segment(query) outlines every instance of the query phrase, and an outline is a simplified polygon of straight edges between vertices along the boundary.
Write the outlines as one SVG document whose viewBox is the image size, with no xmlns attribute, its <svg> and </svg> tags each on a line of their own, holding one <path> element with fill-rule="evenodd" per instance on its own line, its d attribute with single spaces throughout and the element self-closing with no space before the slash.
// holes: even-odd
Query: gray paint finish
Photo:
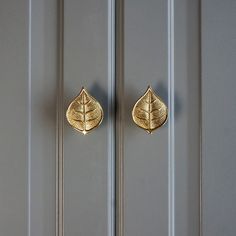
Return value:
<svg viewBox="0 0 236 236">
<path fill-rule="evenodd" d="M 38 0 L 26 1 L 10 1 L 2 0 L 0 6 L 0 107 L 1 111 L 0 136 L 0 234 L 6 236 L 19 235 L 50 236 L 55 234 L 55 181 L 56 129 L 57 57 L 57 0 Z M 108 59 L 108 2 L 104 0 L 75 1 L 65 0 L 65 66 L 64 77 L 65 109 L 69 102 L 79 91 L 83 85 L 102 103 L 106 116 L 103 123 L 96 131 L 84 137 L 72 130 L 65 121 L 65 236 L 84 235 L 109 236 L 109 216 L 111 207 L 109 200 L 110 188 L 109 143 L 107 109 L 108 74 L 110 65 Z M 168 235 L 168 147 L 168 124 L 157 131 L 152 135 L 148 135 L 133 124 L 131 117 L 132 106 L 137 98 L 142 95 L 148 84 L 152 85 L 157 93 L 168 103 L 168 67 L 167 2 L 160 0 L 139 1 L 125 0 L 125 90 L 124 151 L 125 203 L 124 216 L 125 236 Z M 236 5 L 234 0 L 219 1 L 207 0 L 202 2 L 202 42 L 201 61 L 202 69 L 202 228 L 202 236 L 235 236 L 236 232 L 235 220 L 236 216 L 235 153 L 236 127 L 235 123 L 236 99 L 235 93 L 236 29 Z M 199 76 L 200 71 L 199 24 L 199 1 L 175 0 L 174 16 L 175 72 L 175 116 L 174 129 L 175 151 L 174 232 L 174 236 L 199 236 L 199 170 L 200 91 Z"/>
<path fill-rule="evenodd" d="M 200 4 L 199 0 L 190 1 L 188 0 L 175 0 L 175 23 L 175 81 L 175 236 L 199 236 L 200 232 L 200 156 L 200 112 L 201 108 L 200 99 L 200 16 Z"/>
<path fill-rule="evenodd" d="M 217 0 L 207 0 L 202 2 L 202 113 L 202 146 L 203 168 L 203 236 L 220 236 L 224 235 L 231 236 L 236 236 L 236 226 L 235 222 L 236 216 L 236 209 L 235 205 L 236 193 L 236 176 L 235 172 L 236 162 L 236 147 L 235 143 L 236 139 L 236 124 L 235 120 L 236 110 L 236 95 L 235 91 L 236 85 L 236 69 L 235 65 L 236 59 L 236 2 L 233 0 L 227 0 L 223 1 Z"/>
<path fill-rule="evenodd" d="M 168 103 L 167 46 L 167 1 L 163 0 L 152 0 L 148 1 L 126 0 L 124 6 L 125 16 L 124 35 L 124 68 L 124 90 L 125 98 L 124 111 L 125 115 L 124 126 L 124 236 L 163 235 L 168 235 L 168 125 L 166 125 L 150 135 L 136 126 L 132 120 L 131 111 L 135 102 L 145 91 L 149 83 L 157 93 Z"/>
<path fill-rule="evenodd" d="M 0 225 L 1 235 L 9 236 L 16 235 L 23 236 L 27 235 L 28 228 L 27 224 L 28 198 L 28 183 L 27 179 L 28 159 L 28 14 L 28 1 L 8 1 L 1 1 L 0 12 L 0 101 L 1 116 L 0 129 L 0 219 Z"/>
<path fill-rule="evenodd" d="M 31 3 L 31 114 L 30 145 L 31 149 L 30 158 L 30 226 L 30 235 L 35 236 L 48 236 L 55 235 L 55 181 L 56 141 L 56 105 L 57 83 L 58 78 L 57 71 L 57 21 L 57 0 L 32 0 Z"/>
<path fill-rule="evenodd" d="M 125 5 L 125 85 L 125 103 L 124 160 L 124 197 L 125 201 L 124 218 L 125 235 L 132 236 L 155 235 L 198 236 L 200 227 L 199 220 L 200 216 L 199 205 L 200 188 L 199 183 L 200 144 L 199 140 L 200 132 L 200 90 L 199 29 L 199 1 L 190 1 L 178 0 L 174 1 L 174 14 L 168 15 L 167 1 L 138 1 L 126 0 Z M 151 135 L 147 134 L 133 123 L 131 116 L 132 107 L 137 99 L 142 95 L 149 83 L 160 97 L 168 104 L 170 97 L 168 85 L 174 86 L 174 125 L 170 127 L 173 131 L 168 134 L 168 127 L 170 121 Z M 168 84 L 168 37 L 174 37 L 174 84 Z M 169 164 L 168 157 L 170 150 L 174 150 L 173 171 L 168 177 Z M 168 22 L 174 16 L 174 35 L 168 35 Z M 169 213 L 174 214 L 172 223 L 168 217 L 169 206 L 168 201 L 169 196 L 175 200 Z M 168 179 L 174 174 L 174 188 L 168 189 Z M 175 137 L 168 137 L 171 133 Z M 175 143 L 168 143 L 172 139 Z"/>
<path fill-rule="evenodd" d="M 33 0 L 31 1 L 1 1 L 0 8 L 0 102 L 1 115 L 0 132 L 0 234 L 7 236 L 17 235 L 21 236 L 32 235 L 42 235 L 47 236 L 55 234 L 55 144 L 56 138 L 55 134 L 56 86 L 56 60 L 56 49 L 57 45 L 56 32 L 56 18 L 57 14 L 56 1 Z"/>
<path fill-rule="evenodd" d="M 82 86 L 86 87 L 89 93 L 97 99 L 101 104 L 104 110 L 104 119 L 102 124 L 95 130 L 85 136 L 71 128 L 65 120 L 64 150 L 65 166 L 65 236 L 83 235 L 92 236 L 104 236 L 108 235 L 109 224 L 108 217 L 110 207 L 108 204 L 108 178 L 110 178 L 108 168 L 108 116 L 107 112 L 108 86 L 108 0 L 86 0 L 80 1 L 66 0 L 64 8 L 64 80 L 65 110 L 73 98 L 78 95 Z"/>
</svg>

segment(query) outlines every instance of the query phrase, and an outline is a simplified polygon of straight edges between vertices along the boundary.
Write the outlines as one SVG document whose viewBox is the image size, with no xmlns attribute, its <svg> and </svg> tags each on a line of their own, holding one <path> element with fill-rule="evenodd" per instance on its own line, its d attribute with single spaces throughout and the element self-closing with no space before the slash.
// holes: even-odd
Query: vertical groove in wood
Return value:
<svg viewBox="0 0 236 236">
<path fill-rule="evenodd" d="M 64 81 L 63 77 L 64 71 L 63 66 L 64 68 L 64 59 L 63 61 L 64 53 L 64 0 L 58 0 L 58 54 L 59 52 L 58 59 L 58 79 L 57 102 L 57 141 L 56 164 L 56 236 L 64 236 L 64 149 L 63 145 L 64 139 Z"/>
<path fill-rule="evenodd" d="M 175 109 L 174 94 L 174 82 L 175 78 L 174 57 L 174 4 L 175 0 L 168 0 L 168 102 L 169 112 L 168 135 L 168 236 L 175 236 L 175 120 L 174 113 Z"/>
<path fill-rule="evenodd" d="M 28 36 L 28 236 L 32 235 L 31 234 L 31 124 L 32 126 L 31 122 L 32 100 L 32 66 L 31 61 L 32 57 L 31 53 L 32 43 L 32 2 L 33 1 L 29 0 L 29 12 L 28 10 L 29 15 Z"/>
<path fill-rule="evenodd" d="M 115 151 L 116 149 L 115 144 L 116 140 L 115 136 L 116 132 L 115 121 L 116 121 L 115 112 L 115 0 L 108 0 L 108 181 L 108 207 L 107 205 L 108 213 L 107 215 L 108 219 L 108 236 L 115 236 L 115 172 L 116 174 L 115 167 L 115 158 L 116 154 Z"/>
<path fill-rule="evenodd" d="M 201 62 L 202 56 L 202 46 L 201 48 L 202 40 L 202 36 L 201 32 L 202 24 L 202 4 L 201 0 L 199 0 L 199 15 L 198 13 L 199 21 L 199 27 L 198 31 L 199 35 L 199 73 L 200 76 L 199 81 L 199 125 L 200 129 L 199 144 L 200 153 L 199 162 L 199 205 L 200 210 L 199 211 L 199 235 L 201 236 L 203 235 L 202 228 L 202 66 Z"/>
<path fill-rule="evenodd" d="M 124 236 L 124 147 L 123 143 L 124 135 L 123 129 L 124 123 L 124 0 L 117 0 L 116 3 L 116 100 L 117 98 L 116 105 L 116 138 L 116 236 Z"/>
</svg>

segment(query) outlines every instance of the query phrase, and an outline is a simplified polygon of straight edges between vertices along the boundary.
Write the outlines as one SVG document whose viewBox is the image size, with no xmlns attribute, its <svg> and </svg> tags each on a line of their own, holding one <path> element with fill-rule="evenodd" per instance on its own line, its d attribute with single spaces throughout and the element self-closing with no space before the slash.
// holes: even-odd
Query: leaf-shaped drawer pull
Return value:
<svg viewBox="0 0 236 236">
<path fill-rule="evenodd" d="M 82 134 L 86 134 L 95 128 L 99 126 L 103 119 L 103 110 L 101 106 L 98 101 L 89 94 L 86 90 L 83 87 L 79 94 L 70 104 L 67 110 L 66 115 L 68 121 L 71 126 L 78 131 L 84 133 Z"/>
<path fill-rule="evenodd" d="M 163 101 L 154 93 L 153 89 L 149 86 L 145 93 L 144 94 L 136 103 L 133 108 L 132 112 L 132 116 L 135 123 L 140 127 L 145 130 L 149 133 L 151 133 L 156 129 L 163 125 L 166 121 L 168 116 L 168 111 L 167 107 Z"/>
</svg>

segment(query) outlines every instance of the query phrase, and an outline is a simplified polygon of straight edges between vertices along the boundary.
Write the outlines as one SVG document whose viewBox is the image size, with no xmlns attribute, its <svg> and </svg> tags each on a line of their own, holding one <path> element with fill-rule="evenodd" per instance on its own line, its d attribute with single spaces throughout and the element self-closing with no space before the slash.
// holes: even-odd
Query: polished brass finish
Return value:
<svg viewBox="0 0 236 236">
<path fill-rule="evenodd" d="M 88 93 L 85 88 L 82 88 L 82 89 L 79 94 L 70 104 L 67 110 L 66 115 L 68 121 L 71 126 L 78 131 L 84 134 L 85 135 L 86 134 L 95 128 L 99 126 L 103 119 L 103 110 L 99 102 Z"/>
<path fill-rule="evenodd" d="M 163 125 L 166 121 L 168 116 L 168 112 L 167 107 L 163 101 L 154 93 L 153 89 L 149 86 L 144 94 L 136 103 L 133 108 L 132 115 L 134 121 L 137 125 L 145 130 L 149 133 L 151 133 L 156 129 Z"/>
</svg>

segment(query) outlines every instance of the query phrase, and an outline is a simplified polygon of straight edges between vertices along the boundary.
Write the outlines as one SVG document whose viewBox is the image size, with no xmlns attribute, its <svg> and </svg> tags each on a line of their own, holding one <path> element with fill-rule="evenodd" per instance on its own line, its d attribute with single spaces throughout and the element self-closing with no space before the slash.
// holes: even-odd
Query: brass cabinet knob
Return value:
<svg viewBox="0 0 236 236">
<path fill-rule="evenodd" d="M 167 121 L 168 115 L 168 111 L 167 107 L 160 97 L 155 94 L 153 90 L 149 85 L 146 91 L 143 96 L 140 97 L 134 106 L 132 112 L 132 117 L 135 124 L 149 133 L 151 133 L 155 130 L 160 127 Z"/>
<path fill-rule="evenodd" d="M 78 131 L 84 134 L 84 135 L 91 131 L 100 125 L 103 119 L 103 110 L 99 102 L 88 93 L 85 88 L 82 88 L 79 94 L 70 104 L 67 110 L 66 114 L 67 120 L 72 127 Z"/>
</svg>

